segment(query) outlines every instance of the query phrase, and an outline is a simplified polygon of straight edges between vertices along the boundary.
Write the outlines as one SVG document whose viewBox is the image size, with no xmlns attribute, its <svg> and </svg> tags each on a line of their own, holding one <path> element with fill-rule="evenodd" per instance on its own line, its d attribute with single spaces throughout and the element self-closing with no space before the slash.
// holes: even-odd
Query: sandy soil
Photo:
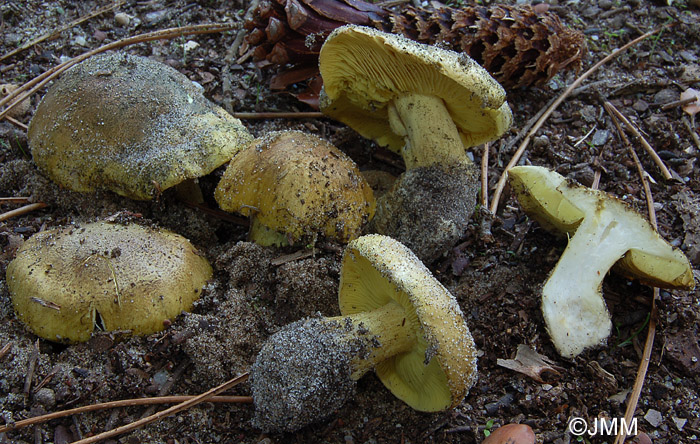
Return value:
<svg viewBox="0 0 700 444">
<path fill-rule="evenodd" d="M 26 132 L 6 122 L 0 122 L 0 197 L 25 197 L 48 204 L 47 208 L 0 222 L 0 350 L 0 415 L 4 424 L 44 413 L 100 402 L 164 394 L 198 394 L 249 369 L 266 338 L 286 324 L 308 316 L 338 314 L 337 295 L 342 247 L 325 241 L 307 258 L 288 259 L 294 248 L 261 247 L 245 241 L 247 228 L 186 206 L 169 190 L 154 202 L 137 202 L 106 192 L 79 194 L 60 188 L 38 173 L 29 154 Z M 508 194 L 491 226 L 492 239 L 483 235 L 481 214 L 474 218 L 469 235 L 428 267 L 458 299 L 479 350 L 479 381 L 455 410 L 431 414 L 416 412 L 392 396 L 372 373 L 359 380 L 355 397 L 323 421 L 291 434 L 264 434 L 252 426 L 253 406 L 246 404 L 204 404 L 110 441 L 123 443 L 306 442 L 481 442 L 484 430 L 515 421 L 531 425 L 540 442 L 564 444 L 578 441 L 566 431 L 569 418 L 621 417 L 640 362 L 653 293 L 650 288 L 614 275 L 607 277 L 602 288 L 615 325 L 607 346 L 589 350 L 573 360 L 559 358 L 544 328 L 538 292 L 566 244 L 528 220 Z M 697 272 L 700 262 L 700 182 L 698 129 L 678 107 L 661 108 L 700 79 L 700 10 L 685 1 L 672 2 L 589 0 L 566 2 L 552 1 L 551 11 L 585 33 L 590 51 L 583 68 L 587 69 L 613 49 L 664 23 L 676 24 L 612 60 L 584 83 L 584 87 L 561 105 L 535 137 L 522 162 L 546 166 L 590 186 L 596 170 L 602 172 L 600 187 L 645 212 L 645 198 L 634 162 L 601 104 L 608 99 L 643 130 L 647 139 L 676 175 L 666 182 L 650 158 L 633 138 L 641 163 L 653 179 L 652 189 L 661 235 L 686 252 Z M 97 332 L 88 343 L 67 346 L 39 340 L 16 319 L 5 282 L 5 268 L 24 239 L 41 230 L 115 217 L 166 227 L 190 239 L 214 265 L 214 276 L 192 311 L 177 318 L 167 330 L 144 338 Z M 657 443 L 692 442 L 700 437 L 700 305 L 700 293 L 662 290 L 658 303 L 658 328 L 648 374 L 635 415 L 639 429 Z M 94 18 L 0 64 L 0 83 L 22 83 L 61 61 L 124 36 L 179 25 L 241 19 L 245 1 L 173 2 L 129 2 L 118 10 L 134 17 L 126 27 L 116 23 L 113 12 Z M 287 94 L 271 93 L 266 85 L 274 71 L 258 69 L 252 62 L 226 67 L 224 58 L 236 32 L 133 45 L 126 50 L 165 62 L 204 86 L 206 97 L 235 111 L 309 111 Z M 0 54 L 106 4 L 92 0 L 82 2 L 2 2 Z M 144 407 L 130 407 L 59 419 L 0 436 L 0 443 L 67 443 L 122 425 L 147 414 Z M 326 119 L 243 121 L 255 137 L 285 127 L 305 130 L 329 139 L 365 169 L 384 169 L 396 174 L 398 157 L 374 156 L 375 147 L 339 123 Z M 515 120 L 512 130 L 490 148 L 489 179 L 491 190 L 515 149 L 511 142 L 532 117 L 576 77 L 575 73 L 563 73 L 545 86 L 508 91 Z M 512 359 L 522 343 L 554 361 L 561 371 L 542 382 L 497 365 L 497 359 Z M 221 168 L 200 181 L 208 205 L 216 207 L 211 195 L 222 172 Z M 248 384 L 240 384 L 229 393 L 249 396 Z M 20 121 L 28 124 L 40 95 Z M 609 437 L 592 437 L 590 442 L 613 442 Z M 200 45 L 185 52 L 188 39 Z M 18 206 L 2 203 L 3 212 Z"/>
</svg>

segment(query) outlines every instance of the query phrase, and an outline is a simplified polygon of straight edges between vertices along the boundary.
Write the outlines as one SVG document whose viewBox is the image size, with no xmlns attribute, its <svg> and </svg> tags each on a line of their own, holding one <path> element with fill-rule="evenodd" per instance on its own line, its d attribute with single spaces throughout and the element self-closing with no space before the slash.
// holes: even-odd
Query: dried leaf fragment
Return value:
<svg viewBox="0 0 700 444">
<path fill-rule="evenodd" d="M 515 359 L 497 359 L 497 365 L 522 373 L 540 383 L 550 382 L 560 377 L 562 368 L 557 366 L 547 357 L 539 354 L 524 344 L 519 344 Z"/>
<path fill-rule="evenodd" d="M 683 111 L 692 116 L 696 115 L 700 110 L 700 92 L 692 88 L 689 88 L 680 94 L 680 100 L 683 101 L 688 100 L 693 98 L 696 100 L 686 104 L 682 106 Z"/>
</svg>

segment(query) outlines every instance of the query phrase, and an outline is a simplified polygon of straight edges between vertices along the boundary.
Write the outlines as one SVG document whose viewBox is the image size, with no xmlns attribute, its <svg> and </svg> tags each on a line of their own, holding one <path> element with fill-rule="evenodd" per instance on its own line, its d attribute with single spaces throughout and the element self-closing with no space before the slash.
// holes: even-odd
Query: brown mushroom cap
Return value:
<svg viewBox="0 0 700 444">
<path fill-rule="evenodd" d="M 229 160 L 251 137 L 239 121 L 206 99 L 191 81 L 171 67 L 147 58 L 123 53 L 107 53 L 92 57 L 68 70 L 49 90 L 39 105 L 29 125 L 28 138 L 34 160 L 41 171 L 59 184 L 74 191 L 88 192 L 104 188 L 134 199 L 148 200 L 158 193 L 185 180 L 205 175 Z"/>
<path fill-rule="evenodd" d="M 314 237 L 319 234 L 345 242 L 358 237 L 363 226 L 374 214 L 375 204 L 372 190 L 351 159 L 331 144 L 314 135 L 298 131 L 272 132 L 255 141 L 236 155 L 229 164 L 215 192 L 215 198 L 223 210 L 240 213 L 254 218 L 251 238 L 264 244 L 270 244 L 258 237 L 259 224 L 275 232 L 283 233 L 294 242 L 306 236 Z"/>
<path fill-rule="evenodd" d="M 38 336 L 52 341 L 73 343 L 88 340 L 95 329 L 113 330 L 130 330 L 135 334 L 149 334 L 163 329 L 165 320 L 174 318 L 182 312 L 189 310 L 213 272 L 211 266 L 185 238 L 169 231 L 149 228 L 134 224 L 126 225 L 99 222 L 77 227 L 67 227 L 38 233 L 25 242 L 7 268 L 7 282 L 17 316 Z"/>
</svg>

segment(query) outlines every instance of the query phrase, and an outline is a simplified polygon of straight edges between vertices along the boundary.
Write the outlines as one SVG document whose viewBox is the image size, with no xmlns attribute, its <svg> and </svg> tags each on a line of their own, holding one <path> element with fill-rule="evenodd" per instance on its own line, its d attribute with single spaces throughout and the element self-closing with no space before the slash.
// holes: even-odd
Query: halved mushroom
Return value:
<svg viewBox="0 0 700 444">
<path fill-rule="evenodd" d="M 565 357 L 575 357 L 587 348 L 603 344 L 611 332 L 611 320 L 601 293 L 602 280 L 612 267 L 629 278 L 635 278 L 647 284 L 665 288 L 693 289 L 695 284 L 692 269 L 686 256 L 661 238 L 648 221 L 623 202 L 604 192 L 587 188 L 566 180 L 563 176 L 541 167 L 521 166 L 509 170 L 509 181 L 523 209 L 545 228 L 568 235 L 570 241 L 542 290 L 542 308 L 547 329 L 558 352 Z"/>
<path fill-rule="evenodd" d="M 204 176 L 226 162 L 252 138 L 239 121 L 206 99 L 191 81 L 171 67 L 147 58 L 123 53 L 108 53 L 92 57 L 68 70 L 49 90 L 40 103 L 29 125 L 28 138 L 34 160 L 40 170 L 55 182 L 71 190 L 85 192 L 105 189 L 133 199 L 148 200 L 160 192 L 186 180 Z"/>
<path fill-rule="evenodd" d="M 324 84 L 319 105 L 324 113 L 350 126 L 364 136 L 403 155 L 407 170 L 397 181 L 392 190 L 378 199 L 377 212 L 371 224 L 380 233 L 389 235 L 404 243 L 425 261 L 432 261 L 465 234 L 468 222 L 474 210 L 478 188 L 478 173 L 466 153 L 466 148 L 499 138 L 509 127 L 513 119 L 503 88 L 480 66 L 466 55 L 418 43 L 399 36 L 359 26 L 344 26 L 331 33 L 320 51 L 319 65 Z"/>
<path fill-rule="evenodd" d="M 311 318 L 290 324 L 268 339 L 251 369 L 251 387 L 256 408 L 255 425 L 267 431 L 292 431 L 325 417 L 341 406 L 355 391 L 355 381 L 374 368 L 381 381 L 399 398 L 416 410 L 432 412 L 450 408 L 460 403 L 476 380 L 476 351 L 473 340 L 457 302 L 409 249 L 397 241 L 383 235 L 367 235 L 350 242 L 344 254 L 339 294 L 341 316 L 326 318 Z"/>
<path fill-rule="evenodd" d="M 272 132 L 256 140 L 236 155 L 229 164 L 215 192 L 215 198 L 223 210 L 240 213 L 251 218 L 250 239 L 262 245 L 281 245 L 292 244 L 304 238 L 314 241 L 319 234 L 342 242 L 346 242 L 359 236 L 362 228 L 374 214 L 375 204 L 372 190 L 352 160 L 333 145 L 314 135 L 298 131 Z"/>
<path fill-rule="evenodd" d="M 124 225 L 102 222 L 57 229 L 37 233 L 25 242 L 7 268 L 7 283 L 17 316 L 38 336 L 52 341 L 69 343 L 86 341 L 95 330 L 129 330 L 136 334 L 149 334 L 164 329 L 164 322 L 190 309 L 206 282 L 212 275 L 212 267 L 185 238 L 169 231 L 149 228 L 134 224 Z"/>
</svg>

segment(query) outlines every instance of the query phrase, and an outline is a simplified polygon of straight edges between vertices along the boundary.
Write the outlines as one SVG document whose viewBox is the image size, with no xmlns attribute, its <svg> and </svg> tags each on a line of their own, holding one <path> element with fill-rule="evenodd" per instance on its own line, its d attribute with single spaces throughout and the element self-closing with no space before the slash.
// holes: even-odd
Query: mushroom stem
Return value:
<svg viewBox="0 0 700 444">
<path fill-rule="evenodd" d="M 354 395 L 356 381 L 383 360 L 415 347 L 416 337 L 420 332 L 399 303 L 392 301 L 376 309 L 349 315 L 326 318 L 310 318 L 290 324 L 269 338 L 259 353 L 251 370 L 251 388 L 256 408 L 254 424 L 264 430 L 282 430 L 293 431 L 322 418 L 340 407 Z"/>
<path fill-rule="evenodd" d="M 456 125 L 453 120 L 442 99 L 438 97 L 419 94 L 405 94 L 393 100 L 388 107 L 389 122 L 392 130 L 405 138 L 405 144 L 402 150 L 402 155 L 408 170 L 420 166 L 428 166 L 436 164 L 451 165 L 462 162 L 470 162 L 465 153 L 465 148 Z"/>
<path fill-rule="evenodd" d="M 250 219 L 250 225 L 248 237 L 249 240 L 263 246 L 286 246 L 290 245 L 288 238 L 284 234 L 274 230 L 261 222 L 253 213 Z"/>
<path fill-rule="evenodd" d="M 598 215 L 585 218 L 577 229 L 544 287 L 542 304 L 544 318 L 553 341 L 564 357 L 572 357 L 578 355 L 584 348 L 601 343 L 609 336 L 611 329 L 610 317 L 600 290 L 604 277 L 616 262 L 631 248 L 640 235 L 635 229 L 617 221 L 610 213 L 601 211 Z"/>
<path fill-rule="evenodd" d="M 374 368 L 378 363 L 404 352 L 410 351 L 414 347 L 416 335 L 415 326 L 401 305 L 392 301 L 375 310 L 348 315 L 320 319 L 322 326 L 331 327 L 337 341 L 341 344 L 343 349 L 355 353 L 350 358 L 351 378 L 358 381 L 363 375 Z M 361 346 L 357 347 L 358 338 L 361 342 Z M 353 346 L 345 347 L 352 342 Z"/>
</svg>

